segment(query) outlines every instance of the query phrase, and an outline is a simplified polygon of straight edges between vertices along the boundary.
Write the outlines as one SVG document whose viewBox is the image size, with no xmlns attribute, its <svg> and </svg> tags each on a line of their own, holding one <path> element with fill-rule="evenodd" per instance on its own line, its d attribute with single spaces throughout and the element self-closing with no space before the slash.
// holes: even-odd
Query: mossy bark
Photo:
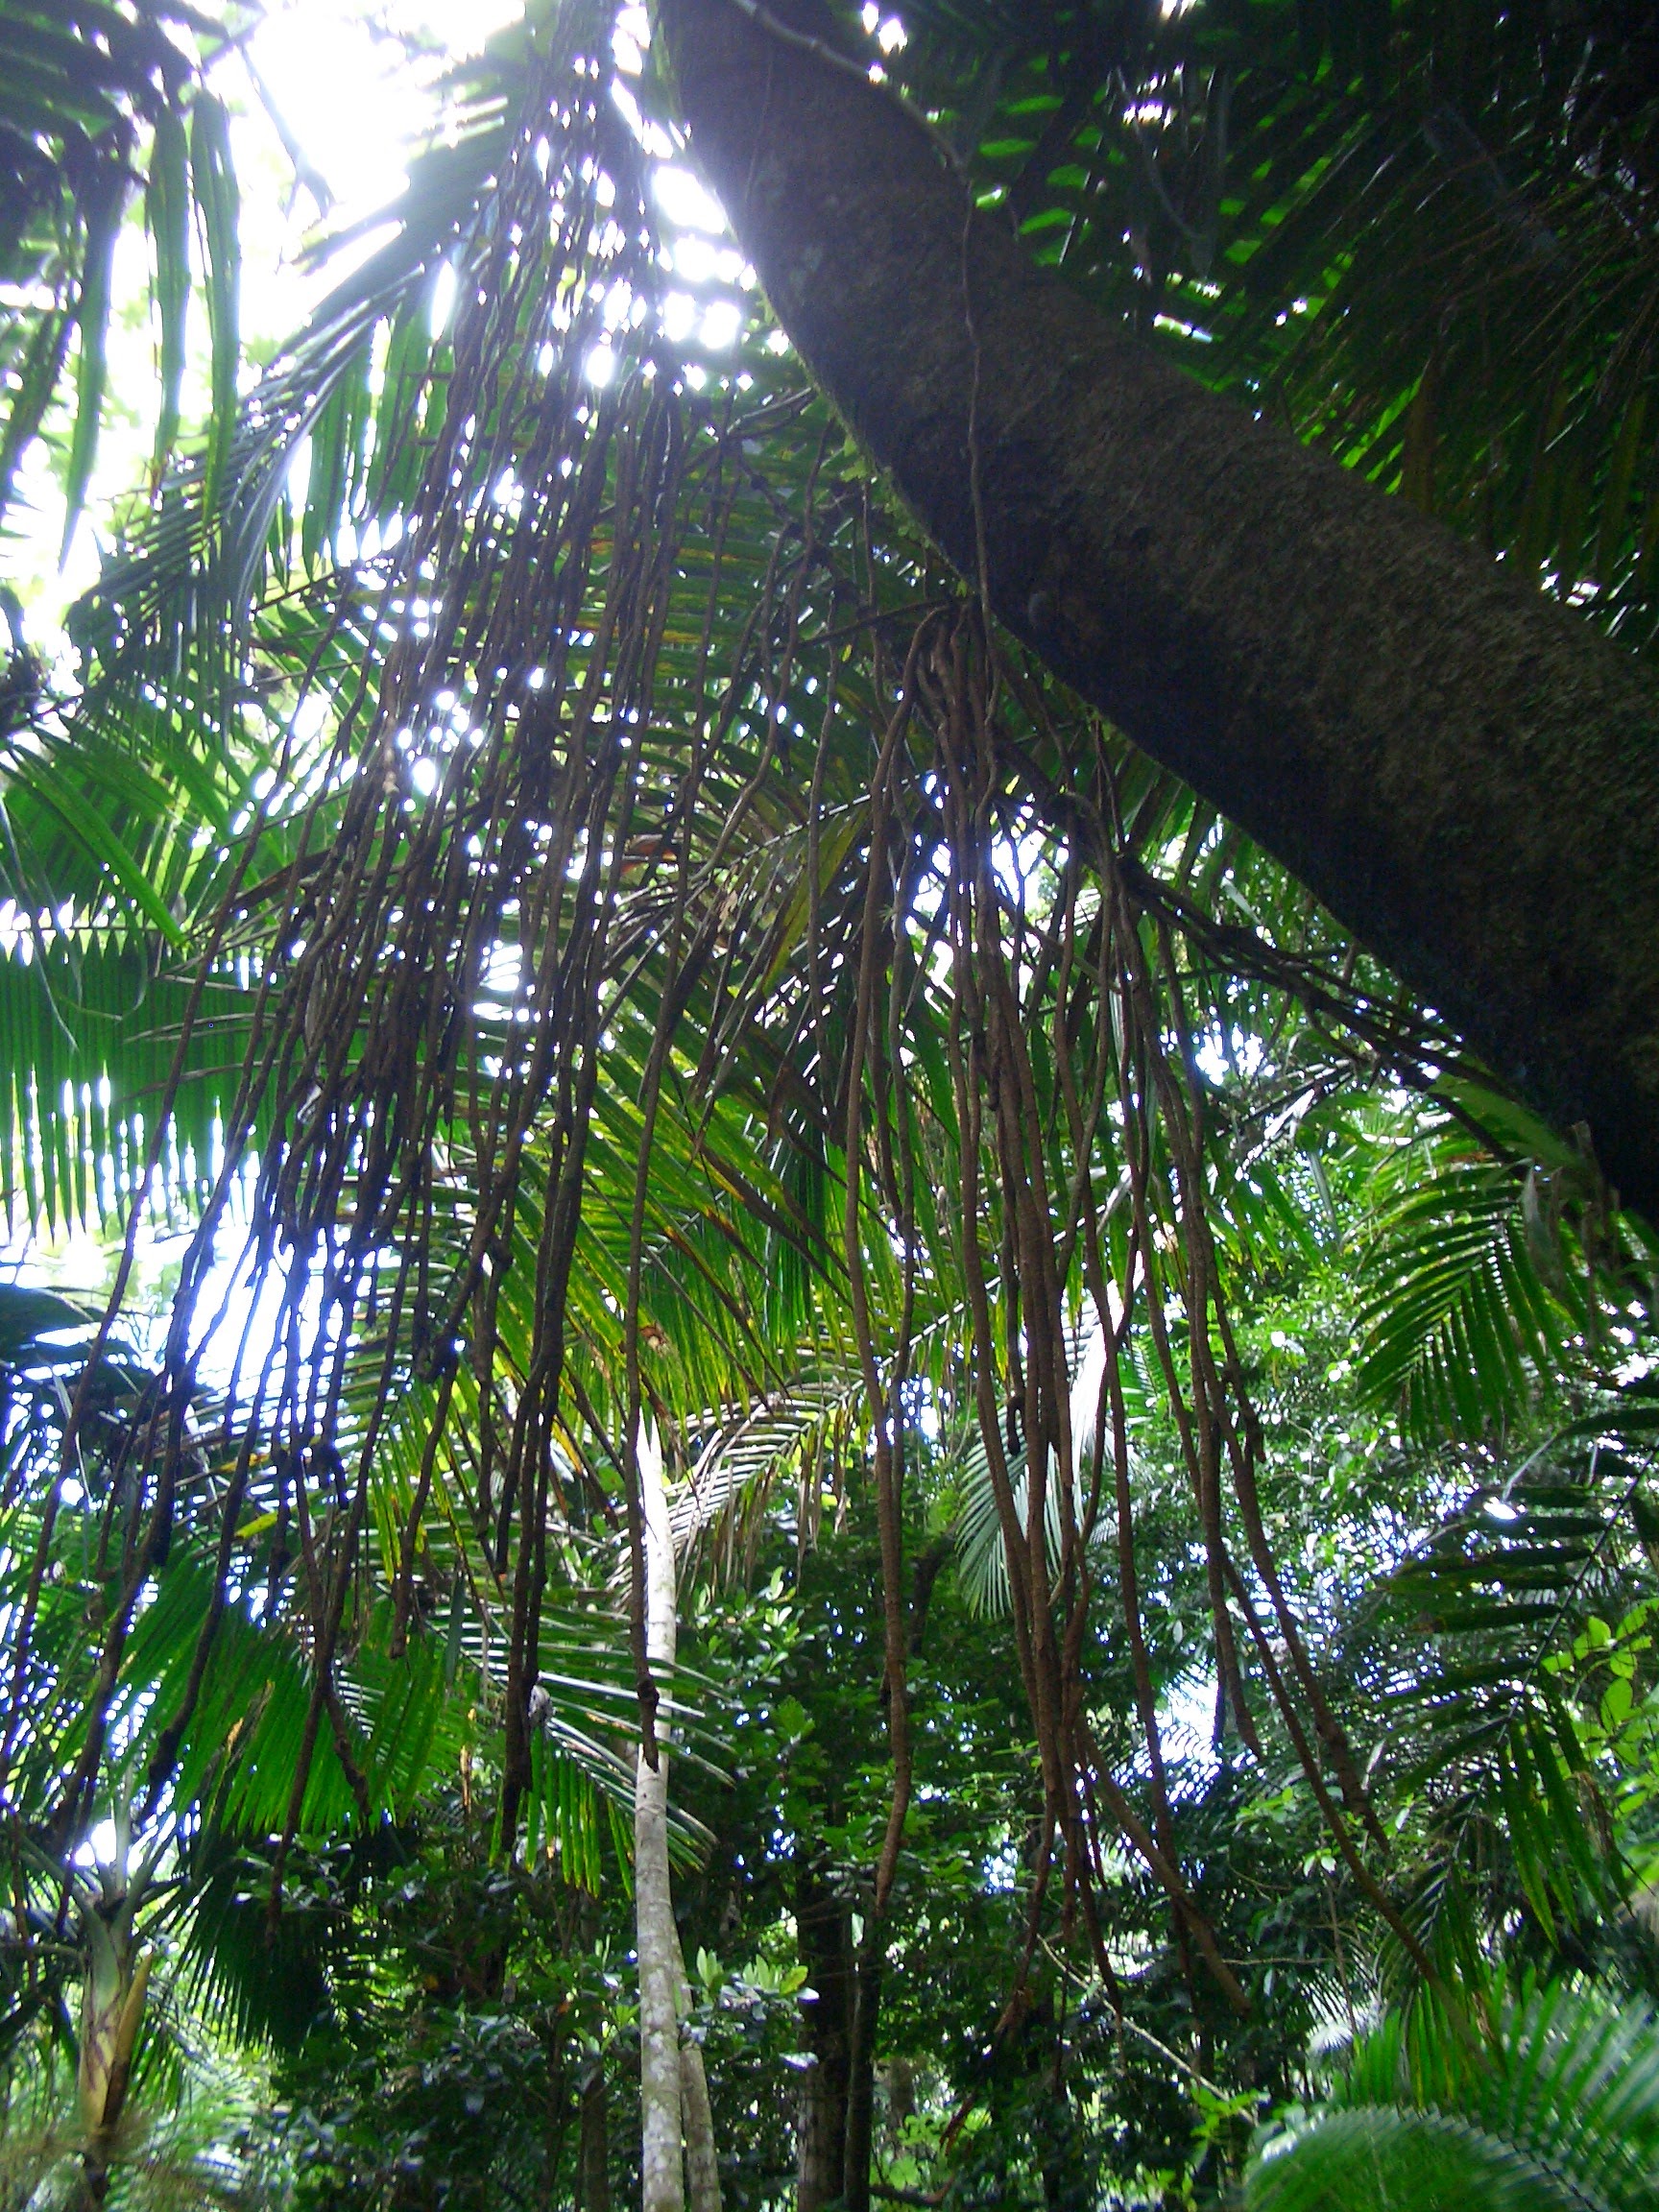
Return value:
<svg viewBox="0 0 1659 2212">
<path fill-rule="evenodd" d="M 1003 219 L 971 210 L 964 187 L 926 132 L 886 96 L 724 0 L 657 0 L 692 155 L 721 198 L 781 319 L 816 378 L 965 577 L 985 569 L 996 613 L 1087 699 L 1262 843 L 1557 1126 L 1588 1122 L 1601 1164 L 1626 1202 L 1659 1221 L 1659 709 L 1651 683 L 1625 653 L 1445 529 L 1182 375 L 1034 265 Z M 804 0 L 771 0 L 769 14 L 816 29 Z"/>
</svg>

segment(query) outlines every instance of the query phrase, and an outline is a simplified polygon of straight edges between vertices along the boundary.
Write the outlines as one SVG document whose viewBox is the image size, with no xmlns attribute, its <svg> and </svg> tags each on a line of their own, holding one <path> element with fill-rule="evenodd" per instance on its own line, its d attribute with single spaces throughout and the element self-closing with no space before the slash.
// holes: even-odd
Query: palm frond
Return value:
<svg viewBox="0 0 1659 2212">
<path fill-rule="evenodd" d="M 1389 1582 L 1382 1603 L 1409 1627 L 1403 1680 L 1390 1696 L 1395 1727 L 1390 1763 L 1397 1782 L 1437 1807 L 1433 1826 L 1449 1863 L 1434 1871 L 1435 1850 L 1425 1861 L 1419 1912 L 1431 1929 L 1445 1908 L 1455 1911 L 1456 1875 L 1479 1833 L 1503 1835 L 1519 1889 L 1550 1942 L 1557 1942 L 1586 1916 L 1613 1910 L 1629 1880 L 1613 1842 L 1604 1778 L 1585 1747 L 1585 1725 L 1563 1670 L 1575 1642 L 1594 1620 L 1622 1618 L 1632 1596 L 1628 1564 L 1634 1469 L 1613 1453 L 1531 1471 L 1499 1489 L 1479 1491 Z"/>
<path fill-rule="evenodd" d="M 1544 1219 L 1529 1195 L 1537 1186 L 1524 1172 L 1481 1153 L 1455 1128 L 1403 1148 L 1382 1176 L 1378 1209 L 1364 1262 L 1366 1299 L 1360 1314 L 1362 1388 L 1378 1403 L 1399 1407 L 1404 1423 L 1419 1440 L 1446 1434 L 1475 1437 L 1512 1426 L 1526 1416 L 1550 1380 L 1558 1373 L 1590 1304 L 1580 1266 L 1559 1225 Z"/>
<path fill-rule="evenodd" d="M 1441 2113 L 1358 2107 L 1325 2115 L 1300 2128 L 1287 2128 L 1262 2146 L 1253 2161 L 1244 2198 L 1250 2212 L 1454 2212 L 1474 2202 L 1497 2212 L 1577 2212 L 1586 2200 L 1510 2143 L 1491 2136 L 1465 2119 Z"/>
<path fill-rule="evenodd" d="M 1425 1993 L 1407 2015 L 1394 2015 L 1358 2044 L 1346 2073 L 1324 2110 L 1267 2136 L 1252 2160 L 1245 2199 L 1250 2208 L 1445 2206 L 1473 2201 L 1530 2208 L 1600 2205 L 1622 2212 L 1648 2203 L 1659 2178 L 1659 2031 L 1645 2007 L 1620 2008 L 1599 1990 L 1544 1983 L 1507 1996 L 1499 1984 L 1486 1992 L 1493 2022 L 1483 2035 L 1461 2011 L 1459 2001 Z"/>
</svg>

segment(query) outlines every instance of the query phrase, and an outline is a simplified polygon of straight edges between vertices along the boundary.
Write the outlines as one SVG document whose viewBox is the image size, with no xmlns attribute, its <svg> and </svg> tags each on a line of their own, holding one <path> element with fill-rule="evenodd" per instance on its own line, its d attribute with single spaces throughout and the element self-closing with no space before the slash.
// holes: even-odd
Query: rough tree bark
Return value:
<svg viewBox="0 0 1659 2212">
<path fill-rule="evenodd" d="M 605 2077 L 602 2064 L 595 2062 L 583 2083 L 580 2096 L 580 2108 L 576 2200 L 580 2212 L 610 2212 L 608 2118 Z"/>
<path fill-rule="evenodd" d="M 802 2003 L 804 2040 L 808 2061 L 801 2080 L 797 2125 L 797 2212 L 820 2212 L 842 2197 L 851 2055 L 854 1965 L 847 1907 L 822 1867 L 803 1846 L 797 1854 L 793 1901 L 799 1950 L 813 1995 Z"/>
<path fill-rule="evenodd" d="M 641 2192 L 643 2212 L 682 2212 L 689 2195 L 690 2212 L 720 2212 L 721 2200 L 702 2049 L 680 2031 L 691 1998 L 672 1902 L 667 1835 L 667 1750 L 665 1730 L 659 1734 L 657 1766 L 648 1765 L 642 1745 L 637 1757 L 635 1872 L 641 2050 Z M 659 1439 L 649 1426 L 642 1428 L 637 1454 L 645 1540 L 648 1659 L 659 1680 L 670 1680 L 677 1651 L 677 1594 L 674 1551 Z"/>
<path fill-rule="evenodd" d="M 878 1923 L 866 1926 L 857 1960 L 851 2027 L 846 2130 L 843 2157 L 843 2201 L 846 2212 L 870 2212 L 875 2106 L 875 2040 L 879 2008 L 884 1951 Z"/>
<path fill-rule="evenodd" d="M 888 97 L 774 26 L 823 30 L 819 0 L 656 0 L 692 155 L 718 194 L 784 325 L 814 375 L 961 573 L 985 580 L 997 614 L 1142 746 L 1259 839 L 1558 1126 L 1588 1121 L 1601 1164 L 1626 1202 L 1659 1221 L 1659 877 L 1650 849 L 1659 819 L 1659 700 L 1628 656 L 1439 525 L 1181 375 L 1032 264 L 1003 218 L 978 213 L 927 133 Z"/>
<path fill-rule="evenodd" d="M 869 2212 L 875 2101 L 875 2039 L 879 2008 L 883 1950 L 878 1930 L 866 1926 L 861 1942 L 854 1944 L 853 1912 L 827 1867 L 803 1847 L 796 1854 L 793 1902 L 799 1950 L 813 1994 L 802 2004 L 804 2042 L 808 2062 L 802 2076 L 797 2120 L 797 2212 L 817 2212 L 831 2204 L 846 2212 Z"/>
</svg>

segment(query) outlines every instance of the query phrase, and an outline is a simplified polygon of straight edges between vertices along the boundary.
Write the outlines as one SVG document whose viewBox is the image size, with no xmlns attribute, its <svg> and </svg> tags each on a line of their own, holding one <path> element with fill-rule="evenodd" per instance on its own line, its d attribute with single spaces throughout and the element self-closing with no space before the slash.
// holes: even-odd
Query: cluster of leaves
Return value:
<svg viewBox="0 0 1659 2212">
<path fill-rule="evenodd" d="M 143 183 L 143 216 L 151 249 L 150 294 L 160 341 L 153 472 L 158 480 L 179 442 L 192 278 L 191 220 L 199 224 L 211 337 L 212 422 L 205 464 L 210 475 L 221 469 L 234 420 L 240 349 L 238 198 L 225 105 L 204 84 L 223 29 L 186 7 L 75 0 L 73 6 L 9 7 L 0 35 L 0 56 L 12 95 L 0 132 L 0 279 L 15 290 L 0 349 L 7 405 L 0 439 L 0 518 L 12 500 L 18 465 L 48 421 L 74 346 L 74 391 L 64 477 L 64 544 L 72 535 L 93 477 L 106 394 L 115 250 L 135 184 Z M 32 690 L 14 594 L 7 594 L 13 660 L 7 733 Z"/>
</svg>

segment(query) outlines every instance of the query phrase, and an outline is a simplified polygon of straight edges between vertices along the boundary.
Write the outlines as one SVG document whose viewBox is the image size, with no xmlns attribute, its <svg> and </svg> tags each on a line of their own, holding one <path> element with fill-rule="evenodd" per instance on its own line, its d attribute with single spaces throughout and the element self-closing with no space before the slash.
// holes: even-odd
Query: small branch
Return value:
<svg viewBox="0 0 1659 2212">
<path fill-rule="evenodd" d="M 1228 2094 L 1206 2077 L 1183 2056 L 1137 2022 L 1125 2010 L 1117 2009 L 1116 2024 L 1135 2035 L 1169 2062 L 1173 2064 L 1209 2094 L 1222 2101 Z M 1057 1954 L 1046 1937 L 1040 1936 L 1039 1941 L 1051 1961 L 1062 1973 L 1069 1974 L 1070 1969 L 1067 1961 Z"/>
<path fill-rule="evenodd" d="M 785 44 L 823 62 L 869 89 L 884 93 L 913 124 L 923 131 L 952 173 L 966 179 L 967 165 L 949 138 L 926 115 L 919 111 L 883 71 L 877 77 L 854 56 L 840 52 L 823 39 L 783 23 L 757 0 L 730 0 L 732 4 L 757 28 Z"/>
</svg>

